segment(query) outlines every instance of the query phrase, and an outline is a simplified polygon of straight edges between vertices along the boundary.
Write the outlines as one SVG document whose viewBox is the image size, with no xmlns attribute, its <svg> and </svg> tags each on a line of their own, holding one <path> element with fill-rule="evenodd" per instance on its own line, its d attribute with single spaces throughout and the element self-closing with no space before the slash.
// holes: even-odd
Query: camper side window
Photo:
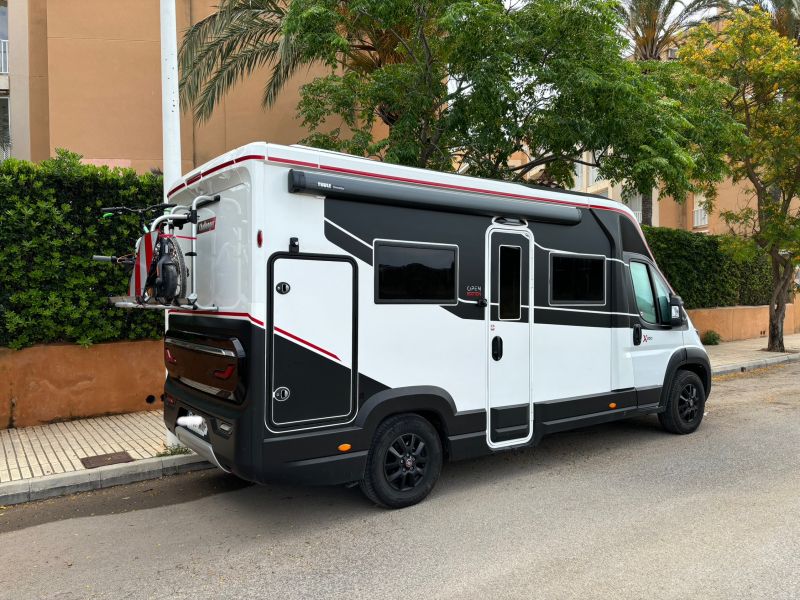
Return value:
<svg viewBox="0 0 800 600">
<path fill-rule="evenodd" d="M 376 241 L 374 248 L 375 282 L 375 303 L 457 304 L 457 246 Z"/>
<path fill-rule="evenodd" d="M 550 275 L 550 304 L 569 304 L 573 305 L 596 304 L 600 305 L 605 304 L 605 257 L 551 254 Z"/>
</svg>

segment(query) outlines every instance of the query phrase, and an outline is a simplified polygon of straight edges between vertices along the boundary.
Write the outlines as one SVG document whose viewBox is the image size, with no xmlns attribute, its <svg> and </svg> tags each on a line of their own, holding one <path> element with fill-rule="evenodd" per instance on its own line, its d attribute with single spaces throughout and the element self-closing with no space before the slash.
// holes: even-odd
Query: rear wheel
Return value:
<svg viewBox="0 0 800 600">
<path fill-rule="evenodd" d="M 660 423 L 666 431 L 677 434 L 686 434 L 694 432 L 699 426 L 703 418 L 705 403 L 705 390 L 702 382 L 697 374 L 689 371 L 679 371 L 672 383 L 667 401 L 666 410 L 658 415 Z"/>
<path fill-rule="evenodd" d="M 417 415 L 399 415 L 388 419 L 382 423 L 376 431 L 372 446 L 368 455 L 365 476 L 361 483 L 362 492 L 372 501 L 387 508 L 401 508 L 418 503 L 430 493 L 439 477 L 443 460 L 442 446 L 437 431 L 428 421 Z"/>
</svg>

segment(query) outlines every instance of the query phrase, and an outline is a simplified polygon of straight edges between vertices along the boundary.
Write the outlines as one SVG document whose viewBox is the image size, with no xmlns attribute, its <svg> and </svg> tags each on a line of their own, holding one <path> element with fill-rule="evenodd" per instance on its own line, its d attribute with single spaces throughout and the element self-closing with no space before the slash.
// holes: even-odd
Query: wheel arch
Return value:
<svg viewBox="0 0 800 600">
<path fill-rule="evenodd" d="M 667 367 L 660 402 L 660 407 L 664 408 L 673 381 L 678 371 L 683 370 L 689 371 L 695 373 L 700 379 L 703 385 L 706 399 L 709 395 L 711 390 L 711 384 L 712 372 L 710 362 L 707 354 L 702 348 L 692 347 L 682 347 L 674 352 L 671 357 Z"/>
<path fill-rule="evenodd" d="M 354 425 L 364 429 L 373 435 L 382 422 L 391 417 L 401 414 L 415 414 L 429 421 L 439 435 L 444 453 L 449 454 L 449 437 L 453 431 L 456 412 L 455 403 L 449 393 L 445 390 L 436 386 L 411 386 L 384 390 L 373 395 L 364 403 L 360 409 Z"/>
</svg>

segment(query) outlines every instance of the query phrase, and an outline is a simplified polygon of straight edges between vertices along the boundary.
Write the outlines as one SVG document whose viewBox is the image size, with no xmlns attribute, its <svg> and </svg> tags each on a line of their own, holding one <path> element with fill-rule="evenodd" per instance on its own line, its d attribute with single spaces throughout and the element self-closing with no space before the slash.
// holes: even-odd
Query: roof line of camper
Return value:
<svg viewBox="0 0 800 600">
<path fill-rule="evenodd" d="M 387 180 L 406 184 L 426 186 L 533 201 L 537 201 L 586 208 L 595 208 L 617 212 L 635 220 L 634 216 L 628 207 L 603 197 L 578 192 L 542 189 L 550 194 L 544 196 L 506 191 L 457 183 L 447 183 L 380 173 L 325 164 L 321 160 L 324 155 L 331 155 L 354 162 L 375 163 L 369 159 L 331 152 L 319 151 L 303 147 L 294 147 L 260 143 L 242 147 L 238 151 L 247 153 L 235 157 L 236 150 L 225 154 L 193 171 L 179 181 L 168 193 L 168 197 L 198 182 L 202 179 L 225 168 L 250 160 L 258 160 L 304 167 L 325 171 Z M 273 150 L 284 149 L 293 153 L 300 151 L 311 154 L 316 153 L 316 162 L 280 156 L 269 152 Z M 448 178 L 457 177 L 466 183 L 480 185 L 492 181 L 468 176 L 440 173 Z M 261 146 L 267 152 L 256 154 L 249 151 L 255 146 Z M 531 189 L 523 185 L 506 182 L 500 182 L 507 186 L 516 186 L 522 190 Z M 427 173 L 427 170 L 411 168 L 415 172 Z M 548 195 L 559 196 L 572 196 L 572 199 L 553 197 Z M 583 201 L 577 201 L 576 195 Z"/>
</svg>

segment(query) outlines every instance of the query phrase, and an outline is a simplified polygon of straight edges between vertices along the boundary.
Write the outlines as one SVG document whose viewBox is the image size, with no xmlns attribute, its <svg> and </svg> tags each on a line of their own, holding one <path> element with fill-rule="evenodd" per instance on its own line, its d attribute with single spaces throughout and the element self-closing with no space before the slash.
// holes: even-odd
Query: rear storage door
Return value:
<svg viewBox="0 0 800 600">
<path fill-rule="evenodd" d="M 270 262 L 271 334 L 268 339 L 268 356 L 271 360 L 269 393 L 270 419 L 273 427 L 294 429 L 350 421 L 356 412 L 356 373 L 356 266 L 350 258 L 316 255 L 285 255 L 275 256 Z"/>
</svg>

